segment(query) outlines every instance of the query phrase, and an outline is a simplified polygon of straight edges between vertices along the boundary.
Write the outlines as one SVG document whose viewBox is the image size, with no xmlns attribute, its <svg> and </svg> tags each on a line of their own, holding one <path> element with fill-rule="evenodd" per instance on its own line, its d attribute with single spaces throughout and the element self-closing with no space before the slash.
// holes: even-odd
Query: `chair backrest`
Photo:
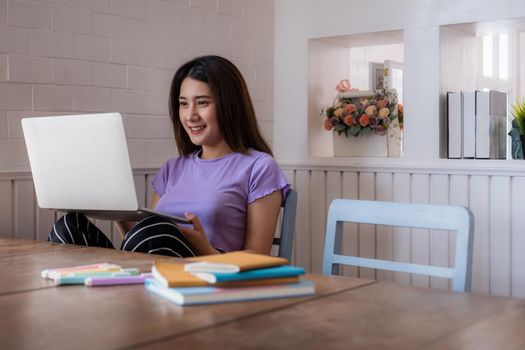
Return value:
<svg viewBox="0 0 525 350">
<path fill-rule="evenodd" d="M 278 256 L 283 257 L 291 261 L 293 244 L 295 221 L 297 201 L 297 193 L 294 189 L 290 189 L 285 200 L 283 204 L 282 218 L 281 222 L 280 237 L 275 237 L 273 240 L 273 245 L 279 245 Z"/>
<path fill-rule="evenodd" d="M 473 216 L 468 208 L 457 206 L 403 203 L 340 199 L 336 199 L 331 204 L 328 212 L 323 267 L 323 274 L 339 274 L 339 264 L 350 265 L 378 269 L 427 275 L 452 279 L 452 290 L 457 291 L 470 291 L 471 281 L 471 268 L 474 221 Z M 341 238 L 343 222 L 386 225 L 397 227 L 417 228 L 443 230 L 456 232 L 456 252 L 454 266 L 450 268 L 398 262 L 358 257 L 341 255 Z"/>
</svg>

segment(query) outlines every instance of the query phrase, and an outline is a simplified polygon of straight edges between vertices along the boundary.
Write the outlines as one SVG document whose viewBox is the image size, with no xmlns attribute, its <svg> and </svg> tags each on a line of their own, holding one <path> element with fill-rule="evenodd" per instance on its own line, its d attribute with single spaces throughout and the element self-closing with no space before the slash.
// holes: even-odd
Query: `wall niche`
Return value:
<svg viewBox="0 0 525 350">
<path fill-rule="evenodd" d="M 403 94 L 403 82 L 402 77 L 404 56 L 403 31 L 392 31 L 354 34 L 310 39 L 308 45 L 308 138 L 309 142 L 308 151 L 310 157 L 334 157 L 332 133 L 324 130 L 321 110 L 331 106 L 337 94 L 336 86 L 343 79 L 348 79 L 352 87 L 364 91 L 380 88 L 382 84 L 391 84 L 398 92 L 399 102 L 402 102 Z M 383 76 L 385 66 L 390 68 L 392 73 L 386 82 Z"/>
</svg>

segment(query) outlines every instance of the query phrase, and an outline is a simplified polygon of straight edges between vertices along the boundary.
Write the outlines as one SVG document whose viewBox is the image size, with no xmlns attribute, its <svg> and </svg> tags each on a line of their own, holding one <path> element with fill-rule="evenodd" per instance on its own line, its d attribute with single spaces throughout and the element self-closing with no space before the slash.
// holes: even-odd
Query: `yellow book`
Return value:
<svg viewBox="0 0 525 350">
<path fill-rule="evenodd" d="M 234 273 L 254 269 L 272 267 L 284 265 L 288 263 L 288 260 L 284 258 L 245 252 L 238 251 L 221 254 L 195 257 L 184 259 L 189 262 L 184 265 L 184 270 L 188 272 L 215 272 Z"/>
<path fill-rule="evenodd" d="M 152 270 L 152 274 L 155 280 L 159 282 L 162 286 L 170 288 L 177 287 L 215 286 L 220 287 L 241 287 L 267 285 L 276 284 L 295 283 L 299 282 L 299 276 L 260 279 L 254 280 L 225 282 L 212 284 L 188 272 L 184 271 L 184 264 L 161 261 L 155 261 Z"/>
<path fill-rule="evenodd" d="M 195 276 L 190 273 L 184 271 L 184 264 L 166 262 L 162 261 L 155 261 L 152 270 L 152 275 L 159 283 L 165 287 L 178 287 L 201 286 L 208 286 L 209 283 Z"/>
</svg>

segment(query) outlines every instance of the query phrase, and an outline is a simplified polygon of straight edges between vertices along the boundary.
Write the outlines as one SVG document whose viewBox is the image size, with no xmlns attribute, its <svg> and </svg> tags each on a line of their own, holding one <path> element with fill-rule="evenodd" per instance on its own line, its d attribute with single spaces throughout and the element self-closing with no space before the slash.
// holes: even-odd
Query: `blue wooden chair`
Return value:
<svg viewBox="0 0 525 350">
<path fill-rule="evenodd" d="M 281 224 L 280 237 L 275 237 L 273 240 L 273 245 L 279 246 L 278 255 L 279 257 L 283 257 L 291 261 L 292 255 L 294 232 L 296 211 L 297 201 L 297 193 L 294 189 L 290 189 L 283 205 L 282 218 Z"/>
<path fill-rule="evenodd" d="M 470 292 L 471 282 L 471 267 L 474 221 L 473 216 L 468 208 L 457 206 L 420 204 L 340 199 L 336 199 L 331 203 L 328 213 L 323 265 L 323 274 L 339 274 L 339 268 L 340 264 L 425 275 L 452 279 L 452 291 Z M 390 261 L 341 255 L 341 238 L 343 222 L 385 225 L 389 226 L 454 231 L 456 232 L 456 254 L 453 268 Z"/>
</svg>

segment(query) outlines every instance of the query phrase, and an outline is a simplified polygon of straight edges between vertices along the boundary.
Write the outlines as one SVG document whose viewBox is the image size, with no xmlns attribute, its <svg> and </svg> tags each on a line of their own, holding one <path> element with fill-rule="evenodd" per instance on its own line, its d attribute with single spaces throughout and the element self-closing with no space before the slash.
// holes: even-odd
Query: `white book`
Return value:
<svg viewBox="0 0 525 350">
<path fill-rule="evenodd" d="M 167 288 L 154 279 L 146 279 L 145 286 L 147 290 L 178 305 L 192 305 L 244 301 L 248 301 L 289 297 L 298 297 L 311 295 L 315 294 L 315 285 L 312 281 L 303 280 L 298 283 L 288 284 L 279 284 L 263 286 L 226 288 L 210 286 L 208 287 L 189 287 Z"/>
<path fill-rule="evenodd" d="M 487 159 L 491 157 L 490 151 L 491 137 L 490 133 L 491 129 L 490 104 L 490 91 L 476 91 L 476 158 Z"/>
<path fill-rule="evenodd" d="M 462 158 L 474 158 L 475 156 L 476 144 L 475 146 L 476 139 L 476 135 L 475 98 L 475 93 L 473 92 L 462 91 L 461 94 L 462 116 L 462 131 L 463 135 L 462 142 Z"/>
<path fill-rule="evenodd" d="M 462 154 L 462 138 L 461 101 L 461 97 L 460 93 L 456 92 L 447 92 L 447 118 L 448 130 L 447 134 L 448 152 L 448 158 L 457 159 L 461 158 Z"/>
<path fill-rule="evenodd" d="M 507 93 L 502 91 L 496 91 L 490 90 L 490 107 L 491 129 L 490 131 L 491 143 L 490 147 L 491 151 L 491 159 L 506 159 L 507 151 Z"/>
</svg>

